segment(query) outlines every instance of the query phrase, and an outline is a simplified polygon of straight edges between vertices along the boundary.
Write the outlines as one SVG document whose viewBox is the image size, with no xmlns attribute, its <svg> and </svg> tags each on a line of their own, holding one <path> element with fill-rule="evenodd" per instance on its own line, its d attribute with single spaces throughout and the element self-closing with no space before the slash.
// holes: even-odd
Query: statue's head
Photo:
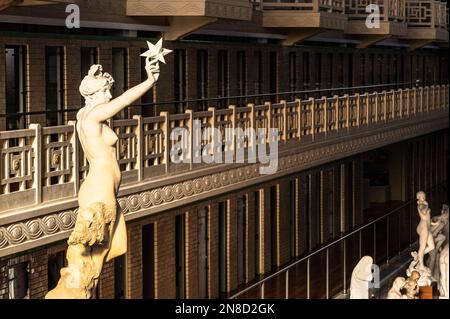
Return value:
<svg viewBox="0 0 450 319">
<path fill-rule="evenodd" d="M 426 200 L 426 196 L 425 192 L 421 191 L 419 191 L 418 193 L 417 191 L 416 197 L 418 201 L 424 201 Z"/>
<path fill-rule="evenodd" d="M 86 104 L 93 106 L 109 102 L 112 97 L 110 90 L 114 82 L 114 80 L 111 75 L 107 73 L 103 73 L 102 66 L 98 64 L 91 66 L 87 76 L 85 76 L 80 85 L 79 90 L 81 94 L 86 100 Z"/>
<path fill-rule="evenodd" d="M 411 274 L 410 279 L 411 277 L 411 279 L 416 281 L 420 279 L 421 276 L 419 272 L 417 271 L 412 271 Z"/>
<path fill-rule="evenodd" d="M 398 277 L 394 280 L 393 285 L 394 290 L 399 292 L 403 287 L 405 284 L 405 278 L 403 277 Z"/>
</svg>

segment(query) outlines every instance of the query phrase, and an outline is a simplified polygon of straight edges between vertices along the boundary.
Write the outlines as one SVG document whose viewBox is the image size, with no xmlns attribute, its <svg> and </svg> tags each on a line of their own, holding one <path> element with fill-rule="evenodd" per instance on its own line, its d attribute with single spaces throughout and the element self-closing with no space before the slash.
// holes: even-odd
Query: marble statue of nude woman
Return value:
<svg viewBox="0 0 450 319">
<path fill-rule="evenodd" d="M 61 277 L 56 288 L 52 290 L 46 295 L 46 299 L 59 298 L 82 299 L 91 297 L 96 287 L 104 263 L 125 253 L 127 249 L 127 237 L 124 217 L 117 205 L 116 198 L 121 179 L 121 174 L 117 160 L 115 146 L 118 138 L 112 129 L 105 122 L 145 94 L 155 83 L 159 77 L 159 64 L 161 60 L 160 55 L 151 59 L 147 56 L 145 69 L 148 77 L 144 82 L 132 88 L 113 100 L 110 91 L 115 80 L 107 73 L 103 73 L 102 65 L 92 65 L 87 76 L 83 80 L 80 86 L 80 93 L 85 99 L 86 105 L 77 112 L 77 123 L 76 127 L 81 144 L 89 164 L 89 172 L 79 190 L 78 200 L 79 208 L 75 227 L 68 241 L 67 258 L 68 266 L 61 270 Z"/>
<path fill-rule="evenodd" d="M 419 236 L 419 249 L 417 253 L 418 260 L 417 269 L 421 270 L 425 270 L 424 260 L 424 256 L 435 248 L 433 236 L 431 230 L 431 221 L 430 210 L 426 201 L 426 196 L 424 192 L 421 191 L 417 193 L 417 207 L 420 220 L 416 230 Z"/>
</svg>

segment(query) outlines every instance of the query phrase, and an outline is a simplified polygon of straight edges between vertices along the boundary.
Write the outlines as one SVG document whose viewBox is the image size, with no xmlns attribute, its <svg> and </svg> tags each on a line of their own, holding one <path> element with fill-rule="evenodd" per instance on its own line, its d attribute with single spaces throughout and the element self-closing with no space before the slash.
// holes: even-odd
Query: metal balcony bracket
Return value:
<svg viewBox="0 0 450 319">
<path fill-rule="evenodd" d="M 356 47 L 360 49 L 363 49 L 382 41 L 386 39 L 391 37 L 392 35 L 387 34 L 384 34 L 380 35 L 369 35 L 359 39 L 361 41 Z"/>
<path fill-rule="evenodd" d="M 190 17 L 179 16 L 175 17 L 169 17 L 170 25 L 169 30 L 164 33 L 164 40 L 174 41 L 180 39 L 197 30 L 211 23 L 216 22 L 219 18 L 211 17 Z"/>
<path fill-rule="evenodd" d="M 302 28 L 300 29 L 292 32 L 288 34 L 286 39 L 282 41 L 282 45 L 287 46 L 291 46 L 302 42 L 316 35 L 325 31 L 327 31 L 321 28 Z"/>
</svg>

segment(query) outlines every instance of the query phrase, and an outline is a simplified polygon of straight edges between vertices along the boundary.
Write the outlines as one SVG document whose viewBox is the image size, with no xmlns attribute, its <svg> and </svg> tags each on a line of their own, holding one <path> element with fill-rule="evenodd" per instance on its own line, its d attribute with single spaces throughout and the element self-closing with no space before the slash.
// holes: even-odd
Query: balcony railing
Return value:
<svg viewBox="0 0 450 319">
<path fill-rule="evenodd" d="M 416 229 L 418 222 L 416 199 L 412 199 L 380 217 L 322 246 L 306 254 L 296 261 L 272 273 L 242 289 L 229 297 L 231 299 L 320 299 L 324 298 L 329 299 L 340 293 L 348 294 L 353 269 L 363 256 L 372 256 L 374 264 L 381 266 L 390 263 L 392 259 L 398 256 L 403 252 L 407 252 L 417 240 Z M 447 200 L 447 183 L 438 186 L 427 192 L 433 206 L 432 212 L 439 212 L 441 204 Z M 386 296 L 377 296 L 377 299 L 384 299 Z"/>
<path fill-rule="evenodd" d="M 380 16 L 382 20 L 387 22 L 391 21 L 400 22 L 405 22 L 406 20 L 405 0 L 375 0 L 371 1 L 361 0 L 346 0 L 346 13 L 351 20 L 366 20 L 368 13 L 366 10 L 367 6 L 370 4 L 378 5 L 380 12 Z"/>
<path fill-rule="evenodd" d="M 110 125 L 119 137 L 117 144 L 117 157 L 122 173 L 122 185 L 130 185 L 152 180 L 156 176 L 197 168 L 203 164 L 194 164 L 192 155 L 197 151 L 192 144 L 194 119 L 200 120 L 202 133 L 208 128 L 213 127 L 222 132 L 227 128 L 246 128 L 263 129 L 267 134 L 270 128 L 278 128 L 277 139 L 281 148 L 315 141 L 330 136 L 344 135 L 356 129 L 372 129 L 392 123 L 438 112 L 448 112 L 448 84 L 368 93 L 318 98 L 299 99 L 277 103 L 268 102 L 258 105 L 250 104 L 244 107 L 230 106 L 226 109 L 209 108 L 207 111 L 199 112 L 188 111 L 181 114 L 170 114 L 164 111 L 157 117 L 143 118 L 137 115 L 133 119 L 110 121 Z M 48 202 L 75 197 L 80 185 L 89 169 L 86 159 L 79 144 L 74 121 L 68 125 L 42 128 L 39 124 L 31 124 L 28 129 L 0 132 L 0 212 Z M 168 138 L 173 130 L 182 126 L 188 130 L 190 142 L 185 156 L 186 164 L 175 164 L 170 162 L 170 151 L 174 143 Z M 223 151 L 231 151 L 235 159 L 237 149 L 246 148 L 247 155 L 251 142 L 246 140 L 242 146 L 234 137 L 231 145 L 227 145 L 227 137 L 222 133 Z M 202 149 L 210 141 L 201 141 Z M 266 143 L 272 137 L 266 135 Z"/>
<path fill-rule="evenodd" d="M 406 4 L 407 16 L 407 21 L 408 27 L 420 27 L 435 28 L 448 29 L 448 12 L 447 3 L 438 1 L 430 0 L 407 0 Z"/>
<path fill-rule="evenodd" d="M 263 10 L 298 10 L 304 12 L 321 12 L 340 13 L 344 13 L 345 9 L 345 0 L 314 0 L 310 1 L 306 0 L 261 0 L 259 3 Z"/>
</svg>

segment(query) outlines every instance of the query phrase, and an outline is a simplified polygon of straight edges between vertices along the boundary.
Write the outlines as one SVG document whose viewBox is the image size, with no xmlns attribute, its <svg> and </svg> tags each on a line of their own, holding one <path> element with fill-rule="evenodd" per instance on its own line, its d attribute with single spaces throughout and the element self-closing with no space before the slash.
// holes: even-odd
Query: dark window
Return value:
<svg viewBox="0 0 450 319">
<path fill-rule="evenodd" d="M 316 78 L 315 89 L 320 89 L 322 85 L 322 54 L 320 53 L 316 53 L 315 56 L 315 72 Z"/>
<path fill-rule="evenodd" d="M 98 64 L 98 52 L 97 48 L 93 47 L 81 47 L 80 51 L 81 59 L 81 74 L 82 78 L 87 75 L 89 70 L 92 65 L 97 64 Z"/>
<path fill-rule="evenodd" d="M 270 213 L 271 221 L 270 219 L 271 241 L 271 264 L 273 270 L 277 267 L 277 256 L 278 252 L 277 247 L 278 242 L 277 237 L 277 217 L 278 201 L 277 190 L 278 186 L 271 186 L 270 189 Z"/>
<path fill-rule="evenodd" d="M 154 297 L 155 284 L 154 279 L 155 275 L 154 268 L 155 261 L 154 246 L 154 224 L 149 224 L 142 227 L 142 273 L 143 277 L 142 279 L 143 295 L 143 299 L 153 299 Z"/>
<path fill-rule="evenodd" d="M 227 291 L 227 231 L 227 202 L 220 202 L 218 207 L 219 211 L 219 277 L 219 284 L 221 293 L 226 293 Z"/>
<path fill-rule="evenodd" d="M 348 56 L 348 77 L 347 82 L 348 80 L 348 85 L 349 87 L 353 87 L 354 86 L 353 77 L 353 62 L 354 64 L 353 58 L 353 54 L 350 53 Z"/>
<path fill-rule="evenodd" d="M 98 52 L 97 48 L 93 47 L 81 47 L 80 51 L 81 65 L 81 79 L 88 75 L 88 72 L 91 66 L 95 64 L 98 64 Z M 84 105 L 84 97 L 81 96 L 81 105 Z"/>
<path fill-rule="evenodd" d="M 112 71 L 112 75 L 115 81 L 112 89 L 112 93 L 113 99 L 123 94 L 128 88 L 128 50 L 125 48 L 112 48 L 112 64 L 113 68 Z M 118 114 L 116 118 L 120 119 L 124 119 L 128 118 L 128 108 L 125 108 Z"/>
<path fill-rule="evenodd" d="M 157 114 L 156 105 L 151 105 L 154 101 L 154 90 L 155 86 L 154 86 L 144 94 L 141 98 L 141 113 L 143 117 L 147 117 L 156 116 Z M 149 77 L 145 68 L 146 64 L 142 59 L 141 66 L 141 81 L 144 81 Z M 141 53 L 143 53 L 148 50 L 146 49 L 141 49 Z"/>
<path fill-rule="evenodd" d="M 175 240 L 176 246 L 176 298 L 181 299 L 185 297 L 185 214 L 180 215 L 176 216 L 176 236 Z"/>
<path fill-rule="evenodd" d="M 198 50 L 197 53 L 197 99 L 206 99 L 208 96 L 208 50 Z M 207 101 L 202 101 L 198 103 L 198 110 L 206 110 L 207 106 Z"/>
<path fill-rule="evenodd" d="M 254 202 L 255 208 L 255 256 L 254 254 L 255 262 L 255 274 L 257 277 L 260 273 L 260 220 L 260 211 L 261 207 L 260 202 L 261 198 L 260 195 L 260 191 L 257 191 L 254 193 L 255 197 L 255 204 Z"/>
<path fill-rule="evenodd" d="M 269 82 L 270 88 L 269 86 L 270 93 L 277 93 L 278 91 L 277 87 L 278 75 L 278 63 L 277 52 L 270 52 L 269 67 Z M 271 95 L 271 101 L 273 102 L 277 102 L 277 96 L 275 95 Z"/>
<path fill-rule="evenodd" d="M 46 47 L 45 57 L 46 55 L 46 108 L 47 112 L 46 121 L 47 126 L 63 125 L 64 114 L 60 112 L 64 107 L 64 65 L 64 47 Z"/>
<path fill-rule="evenodd" d="M 257 95 L 262 94 L 263 78 L 263 72 L 262 53 L 259 51 L 255 51 L 254 54 L 254 63 L 255 67 L 254 80 L 254 94 Z M 263 100 L 260 96 L 255 98 L 255 103 L 257 104 L 261 104 Z"/>
<path fill-rule="evenodd" d="M 237 54 L 236 74 L 237 78 L 236 85 L 237 83 L 237 95 L 240 96 L 246 95 L 246 56 L 245 51 L 238 51 Z M 238 106 L 244 106 L 243 104 L 245 103 L 245 99 L 242 98 L 238 99 Z"/>
<path fill-rule="evenodd" d="M 8 288 L 9 294 L 8 299 L 29 299 L 30 296 L 28 279 L 29 281 L 29 262 L 24 262 L 17 264 L 8 268 Z"/>
<path fill-rule="evenodd" d="M 174 60 L 175 64 L 174 69 L 174 101 L 182 101 L 186 100 L 187 96 L 186 85 L 187 81 L 186 76 L 187 78 L 186 59 L 186 50 L 175 50 L 174 55 Z M 186 102 L 180 102 L 175 105 L 177 113 L 184 113 L 186 106 Z"/>
<path fill-rule="evenodd" d="M 303 88 L 306 90 L 310 88 L 310 69 L 309 54 L 308 52 L 304 52 L 303 55 L 303 64 L 302 62 L 303 70 L 303 79 L 304 83 L 303 84 Z"/>
<path fill-rule="evenodd" d="M 217 63 L 218 69 L 218 97 L 224 97 L 228 96 L 228 52 L 224 50 L 220 50 L 219 52 L 218 50 L 218 65 Z M 228 103 L 226 99 L 224 99 L 219 101 L 219 106 L 223 108 L 224 107 L 226 107 Z"/>
<path fill-rule="evenodd" d="M 56 287 L 60 278 L 60 270 L 67 265 L 67 263 L 65 257 L 65 251 L 62 251 L 55 254 L 49 255 L 48 258 L 48 289 L 49 291 Z"/>
<path fill-rule="evenodd" d="M 115 299 L 125 299 L 126 274 L 125 271 L 125 255 L 117 256 L 114 260 L 114 283 Z"/>
<path fill-rule="evenodd" d="M 300 188 L 301 196 L 301 200 L 300 202 L 301 210 L 300 214 L 301 218 L 301 251 L 303 252 L 307 251 L 311 249 L 310 222 L 311 217 L 310 206 L 310 175 L 303 175 L 301 178 L 301 190 Z"/>
<path fill-rule="evenodd" d="M 6 120 L 6 130 L 24 129 L 26 125 L 24 114 L 18 114 L 26 111 L 26 65 L 27 51 L 25 46 L 8 46 L 5 48 L 6 60 L 5 86 Z"/>
<path fill-rule="evenodd" d="M 289 205 L 290 213 L 289 217 L 290 227 L 290 255 L 291 259 L 296 257 L 296 253 L 297 229 L 297 205 L 296 201 L 297 187 L 296 180 L 292 180 L 290 181 L 289 200 Z"/>
<path fill-rule="evenodd" d="M 328 60 L 328 87 L 326 88 L 332 88 L 334 85 L 333 77 L 334 71 L 334 67 L 335 67 L 333 63 L 333 53 L 329 53 L 327 54 Z"/>
<path fill-rule="evenodd" d="M 247 196 L 245 195 L 237 199 L 237 209 L 238 227 L 237 231 L 238 249 L 238 258 L 237 262 L 238 266 L 238 284 L 240 285 L 245 283 L 246 278 L 245 274 L 247 258 L 246 244 L 247 240 L 246 231 L 247 226 L 246 222 L 247 218 Z"/>
<path fill-rule="evenodd" d="M 205 299 L 209 297 L 208 290 L 209 273 L 208 260 L 209 229 L 208 227 L 209 207 L 207 206 L 202 208 L 198 212 L 198 263 L 199 285 L 199 298 Z"/>
<path fill-rule="evenodd" d="M 289 91 L 292 92 L 296 91 L 297 89 L 297 61 L 296 52 L 290 52 L 289 55 Z M 290 96 L 290 100 L 294 100 L 296 96 L 294 92 Z"/>
</svg>

